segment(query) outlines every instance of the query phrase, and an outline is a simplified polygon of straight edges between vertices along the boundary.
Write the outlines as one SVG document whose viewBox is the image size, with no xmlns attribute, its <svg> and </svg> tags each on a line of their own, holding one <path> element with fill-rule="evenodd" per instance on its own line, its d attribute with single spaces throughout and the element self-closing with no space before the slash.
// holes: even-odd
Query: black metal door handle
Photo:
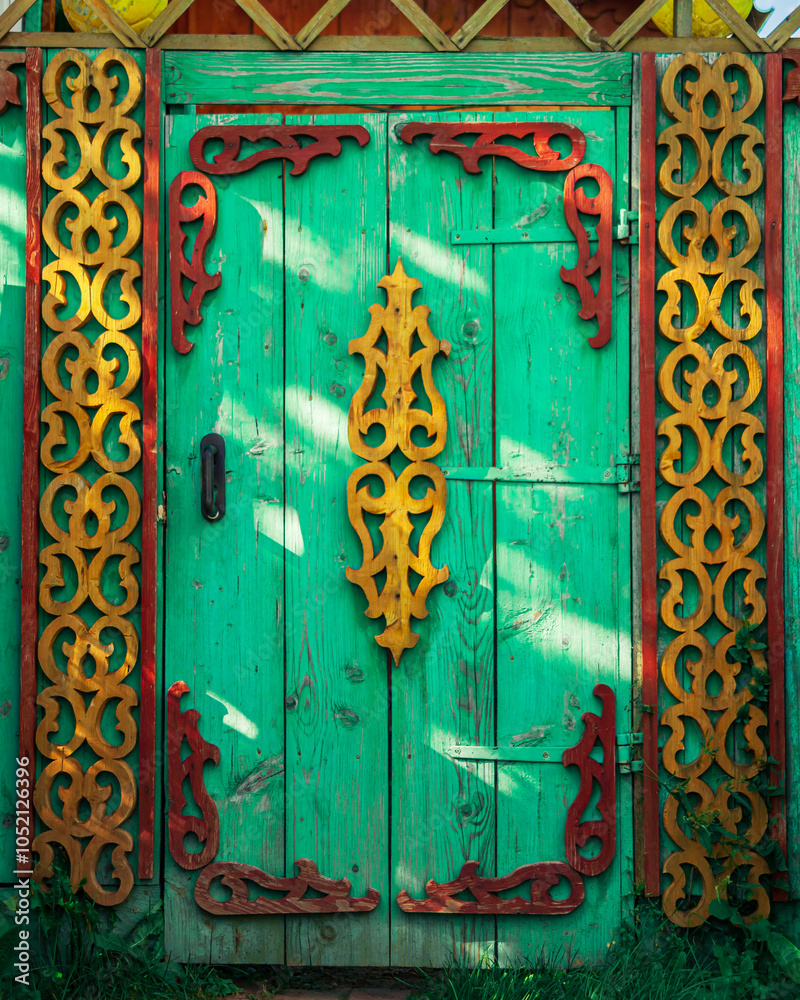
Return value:
<svg viewBox="0 0 800 1000">
<path fill-rule="evenodd" d="M 200 445 L 201 472 L 200 511 L 205 520 L 214 521 L 219 520 L 225 513 L 225 443 L 221 435 L 213 433 L 204 436 Z"/>
</svg>

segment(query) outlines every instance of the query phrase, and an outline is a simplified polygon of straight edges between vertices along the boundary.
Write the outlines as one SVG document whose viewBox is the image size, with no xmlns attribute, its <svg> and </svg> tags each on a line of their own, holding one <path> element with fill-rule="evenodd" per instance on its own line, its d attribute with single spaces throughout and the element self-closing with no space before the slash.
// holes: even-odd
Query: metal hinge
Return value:
<svg viewBox="0 0 800 1000">
<path fill-rule="evenodd" d="M 634 469 L 638 469 L 640 463 L 640 459 L 639 455 L 621 456 L 615 464 L 617 475 L 616 480 L 619 493 L 625 493 L 638 492 L 640 489 L 640 483 L 638 471 L 634 477 Z"/>
<path fill-rule="evenodd" d="M 638 211 L 625 209 L 621 209 L 619 223 L 616 228 L 616 237 L 621 243 L 626 245 L 633 244 L 638 244 L 638 227 L 639 215 Z"/>
<path fill-rule="evenodd" d="M 643 772 L 643 760 L 633 758 L 633 748 L 643 744 L 643 733 L 625 733 L 623 734 L 617 734 L 616 740 L 617 748 L 617 762 L 620 773 L 626 773 Z"/>
</svg>

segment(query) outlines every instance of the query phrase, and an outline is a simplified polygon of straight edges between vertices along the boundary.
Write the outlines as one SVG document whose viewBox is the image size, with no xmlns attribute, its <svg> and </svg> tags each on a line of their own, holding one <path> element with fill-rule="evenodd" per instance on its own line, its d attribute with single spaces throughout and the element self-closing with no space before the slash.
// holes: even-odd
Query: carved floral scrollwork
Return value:
<svg viewBox="0 0 800 1000">
<path fill-rule="evenodd" d="M 134 882 L 129 858 L 134 838 L 121 827 L 137 806 L 137 781 L 127 758 L 137 745 L 137 694 L 128 681 L 139 657 L 139 630 L 127 616 L 139 602 L 139 582 L 133 570 L 141 556 L 132 536 L 141 518 L 141 493 L 126 475 L 140 463 L 142 450 L 135 426 L 142 418 L 133 396 L 143 375 L 140 351 L 129 331 L 141 320 L 141 300 L 135 284 L 142 271 L 131 255 L 141 241 L 142 219 L 130 189 L 140 181 L 143 166 L 136 146 L 142 127 L 129 115 L 139 103 L 143 88 L 142 74 L 130 54 L 106 49 L 93 62 L 85 53 L 67 48 L 52 58 L 43 79 L 44 96 L 54 116 L 41 132 L 49 147 L 43 158 L 43 180 L 52 192 L 42 222 L 42 234 L 53 258 L 42 271 L 49 289 L 41 305 L 44 322 L 52 333 L 42 359 L 42 378 L 52 398 L 41 414 L 47 429 L 41 445 L 41 462 L 50 475 L 40 501 L 40 523 L 51 540 L 39 553 L 45 572 L 38 591 L 41 609 L 53 618 L 45 625 L 38 646 L 39 667 L 50 683 L 36 699 L 45 713 L 36 732 L 36 747 L 49 762 L 35 784 L 34 804 L 45 828 L 32 842 L 39 856 L 35 877 L 49 876 L 56 843 L 68 853 L 73 886 L 86 877 L 86 891 L 97 902 L 109 906 L 125 900 Z M 111 848 L 111 873 L 118 887 L 102 885 L 97 869 L 105 848 Z M 112 140 L 120 149 L 119 166 L 110 169 L 109 154 Z M 80 190 L 92 177 L 101 187 L 92 198 Z M 101 330 L 88 336 L 80 331 L 92 321 Z M 98 760 L 76 759 L 78 750 L 89 750 Z M 78 157 L 67 156 L 68 143 L 77 149 Z"/>
<path fill-rule="evenodd" d="M 666 441 L 660 460 L 660 474 L 671 491 L 660 516 L 660 533 L 671 554 L 658 575 L 668 585 L 660 606 L 661 621 L 674 634 L 661 659 L 661 680 L 674 701 L 662 714 L 661 723 L 671 731 L 661 756 L 664 769 L 680 782 L 698 814 L 716 815 L 725 830 L 755 847 L 768 829 L 767 802 L 746 783 L 765 765 L 766 749 L 758 731 L 767 725 L 766 713 L 754 703 L 741 665 L 730 653 L 743 617 L 756 624 L 765 619 L 766 605 L 759 586 L 766 572 L 756 552 L 765 530 L 764 512 L 752 489 L 765 470 L 760 442 L 765 427 L 753 409 L 762 388 L 762 368 L 748 343 L 762 333 L 762 314 L 754 294 L 764 286 L 753 265 L 761 243 L 761 227 L 747 198 L 759 190 L 763 179 L 762 163 L 754 148 L 764 140 L 761 131 L 749 120 L 761 103 L 763 84 L 754 63 L 743 55 L 729 53 L 711 63 L 691 52 L 669 63 L 660 89 L 663 108 L 675 120 L 658 139 L 668 149 L 659 174 L 660 189 L 673 200 L 658 225 L 659 248 L 671 266 L 657 286 L 667 296 L 659 316 L 659 334 L 674 345 L 658 371 L 658 392 L 669 410 L 657 430 Z M 742 868 L 756 907 L 748 919 L 769 914 L 769 899 L 760 881 L 768 871 L 767 862 L 753 850 L 727 848 L 722 841 L 710 855 L 688 823 L 677 797 L 667 796 L 663 827 L 677 848 L 667 858 L 663 869 L 672 879 L 663 896 L 664 911 L 676 924 L 693 925 L 707 919 L 710 900 L 725 896 L 729 875 Z M 735 327 L 725 319 L 720 306 L 727 291 L 742 322 Z M 747 707 L 748 719 L 738 730 L 745 751 L 732 755 L 733 726 Z M 719 193 L 710 210 L 697 197 L 710 180 Z M 683 159 L 686 142 L 695 149 L 693 175 L 687 178 Z M 753 671 L 767 670 L 763 654 L 754 650 Z M 700 741 L 688 739 L 689 724 L 702 735 Z"/>
<path fill-rule="evenodd" d="M 347 485 L 348 511 L 365 553 L 361 568 L 347 568 L 347 579 L 361 587 L 368 599 L 367 617 L 386 617 L 386 630 L 375 638 L 379 645 L 390 649 L 397 665 L 404 651 L 415 646 L 419 636 L 411 630 L 411 617 L 427 618 L 426 600 L 432 587 L 449 579 L 448 567 L 437 569 L 430 563 L 430 546 L 443 521 L 446 501 L 446 484 L 443 473 L 429 461 L 445 447 L 447 428 L 445 404 L 433 381 L 432 362 L 439 352 L 449 356 L 450 344 L 434 336 L 427 322 L 430 309 L 422 304 L 412 308 L 411 299 L 422 283 L 406 275 L 399 259 L 395 271 L 378 282 L 387 292 L 387 306 L 371 305 L 371 323 L 365 335 L 350 342 L 349 352 L 363 354 L 366 374 L 350 405 L 348 427 L 351 450 L 369 462 L 352 472 Z M 364 514 L 381 515 L 382 546 L 376 554 Z M 429 514 L 415 553 L 409 543 L 413 528 L 410 515 Z M 432 412 L 413 405 L 417 395 L 411 384 L 418 372 Z M 397 477 L 386 460 L 398 448 L 410 463 Z M 367 409 L 377 389 L 379 372 L 385 378 L 384 407 Z M 431 483 L 421 498 L 413 497 L 411 486 L 416 478 Z M 369 431 L 375 426 L 382 428 L 383 441 L 368 444 Z M 375 496 L 369 478 L 380 480 L 383 492 Z M 385 571 L 385 584 L 379 592 L 374 577 Z M 409 575 L 412 570 L 422 577 L 413 590 Z M 413 431 L 421 429 L 426 443 L 413 440 Z M 384 333 L 388 344 L 385 353 L 378 345 Z M 422 346 L 413 350 L 416 337 Z"/>
</svg>

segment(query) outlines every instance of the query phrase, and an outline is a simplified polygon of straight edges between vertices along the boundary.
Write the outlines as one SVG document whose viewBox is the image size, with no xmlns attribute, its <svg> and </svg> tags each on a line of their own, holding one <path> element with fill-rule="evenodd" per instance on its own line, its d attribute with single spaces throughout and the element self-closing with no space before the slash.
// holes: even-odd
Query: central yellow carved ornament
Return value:
<svg viewBox="0 0 800 1000">
<path fill-rule="evenodd" d="M 433 381 L 432 362 L 439 352 L 449 356 L 450 344 L 435 337 L 428 326 L 429 307 L 422 305 L 412 307 L 412 297 L 422 283 L 406 275 L 399 259 L 394 271 L 377 283 L 387 291 L 387 304 L 370 306 L 371 321 L 366 334 L 349 342 L 349 354 L 361 353 L 365 361 L 364 380 L 352 399 L 347 430 L 352 451 L 368 461 L 349 476 L 347 491 L 349 516 L 363 546 L 364 558 L 360 569 L 347 568 L 347 579 L 361 587 L 368 601 L 367 617 L 385 617 L 387 627 L 375 640 L 390 650 L 397 666 L 405 649 L 415 646 L 419 637 L 411 628 L 411 617 L 427 618 L 426 600 L 432 587 L 449 579 L 448 566 L 437 569 L 430 562 L 431 544 L 443 521 L 446 502 L 446 483 L 442 471 L 430 462 L 446 445 L 447 422 L 444 402 Z M 382 545 L 376 554 L 364 514 L 381 516 Z M 414 552 L 410 541 L 414 526 L 410 515 L 428 515 Z M 386 383 L 381 395 L 386 406 L 372 408 L 381 373 Z M 413 405 L 419 396 L 412 382 L 423 388 L 430 410 Z M 368 434 L 375 425 L 383 429 L 383 441 L 367 444 Z M 418 479 L 430 485 L 413 491 L 424 496 L 412 496 L 411 483 Z M 416 590 L 411 586 L 410 572 L 420 575 Z M 386 580 L 379 592 L 376 577 L 384 572 Z M 400 475 L 396 475 L 388 461 L 393 456 Z M 383 492 L 372 494 L 379 479 Z M 385 353 L 378 345 L 385 334 Z M 404 468 L 398 449 L 409 463 Z"/>
</svg>

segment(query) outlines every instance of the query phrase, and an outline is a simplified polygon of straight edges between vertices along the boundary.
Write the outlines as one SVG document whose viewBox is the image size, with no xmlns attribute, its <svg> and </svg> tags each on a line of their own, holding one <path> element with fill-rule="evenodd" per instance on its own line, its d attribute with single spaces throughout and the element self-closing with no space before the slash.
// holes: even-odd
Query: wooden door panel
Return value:
<svg viewBox="0 0 800 1000">
<path fill-rule="evenodd" d="M 386 652 L 374 643 L 375 623 L 364 617 L 364 595 L 344 578 L 345 567 L 361 565 L 361 550 L 348 518 L 345 489 L 349 473 L 361 462 L 349 449 L 346 413 L 363 376 L 363 360 L 348 353 L 349 341 L 367 329 L 369 305 L 383 295 L 375 283 L 386 273 L 386 116 L 325 116 L 319 120 L 327 124 L 360 123 L 371 132 L 365 148 L 346 140 L 338 158 L 320 157 L 303 176 L 286 179 L 286 446 L 286 726 L 287 764 L 286 871 L 297 857 L 311 857 L 326 876 L 350 879 L 354 896 L 363 896 L 371 886 L 382 894 L 379 907 L 369 913 L 287 918 L 286 961 L 298 965 L 385 965 L 389 947 L 388 822 L 388 709 Z M 292 116 L 286 124 L 308 124 L 313 118 Z"/>
<path fill-rule="evenodd" d="M 283 665 L 284 661 L 283 286 L 283 221 L 281 164 L 271 162 L 248 174 L 214 179 L 218 200 L 218 226 L 205 255 L 207 271 L 222 273 L 221 287 L 205 296 L 201 325 L 186 330 L 195 347 L 184 356 L 167 347 L 165 420 L 167 532 L 165 575 L 166 625 L 165 686 L 182 679 L 190 686 L 180 708 L 200 711 L 200 732 L 221 750 L 220 766 L 205 765 L 204 779 L 220 813 L 220 845 L 216 860 L 243 862 L 283 875 L 284 859 L 284 770 Z M 192 961 L 283 962 L 284 948 L 283 922 L 267 916 L 211 920 L 199 910 L 192 896 L 196 873 L 183 870 L 166 858 L 166 905 L 167 951 Z M 226 514 L 217 524 L 203 520 L 199 508 L 201 438 L 214 430 L 226 439 Z M 167 129 L 166 167 L 169 180 L 181 169 L 191 169 L 187 142 L 198 128 L 221 121 L 222 116 L 172 118 Z M 192 190 L 188 188 L 183 201 L 193 203 Z"/>
<path fill-rule="evenodd" d="M 480 860 L 485 874 L 494 874 L 495 854 L 494 764 L 479 764 L 460 770 L 443 752 L 445 745 L 494 742 L 494 609 L 492 595 L 492 486 L 485 482 L 449 481 L 445 521 L 432 546 L 433 565 L 449 565 L 449 581 L 433 590 L 428 600 L 429 617 L 415 625 L 421 639 L 404 654 L 400 667 L 392 670 L 392 900 L 402 889 L 421 899 L 427 879 L 453 879 L 467 859 Z M 434 335 L 452 343 L 450 356 L 434 361 L 434 379 L 446 402 L 448 430 L 446 447 L 435 461 L 441 468 L 492 465 L 492 251 L 488 246 L 472 246 L 468 250 L 450 245 L 451 230 L 492 227 L 491 171 L 467 176 L 456 157 L 430 154 L 427 136 L 410 144 L 400 141 L 398 131 L 408 121 L 491 120 L 491 116 L 467 111 L 455 114 L 411 113 L 389 117 L 390 196 L 389 268 L 401 257 L 407 273 L 423 283 L 412 302 L 430 307 L 429 324 Z M 438 965 L 447 953 L 464 961 L 479 962 L 495 932 L 495 918 L 441 915 L 431 920 L 392 908 L 392 963 L 399 965 Z"/>
</svg>

